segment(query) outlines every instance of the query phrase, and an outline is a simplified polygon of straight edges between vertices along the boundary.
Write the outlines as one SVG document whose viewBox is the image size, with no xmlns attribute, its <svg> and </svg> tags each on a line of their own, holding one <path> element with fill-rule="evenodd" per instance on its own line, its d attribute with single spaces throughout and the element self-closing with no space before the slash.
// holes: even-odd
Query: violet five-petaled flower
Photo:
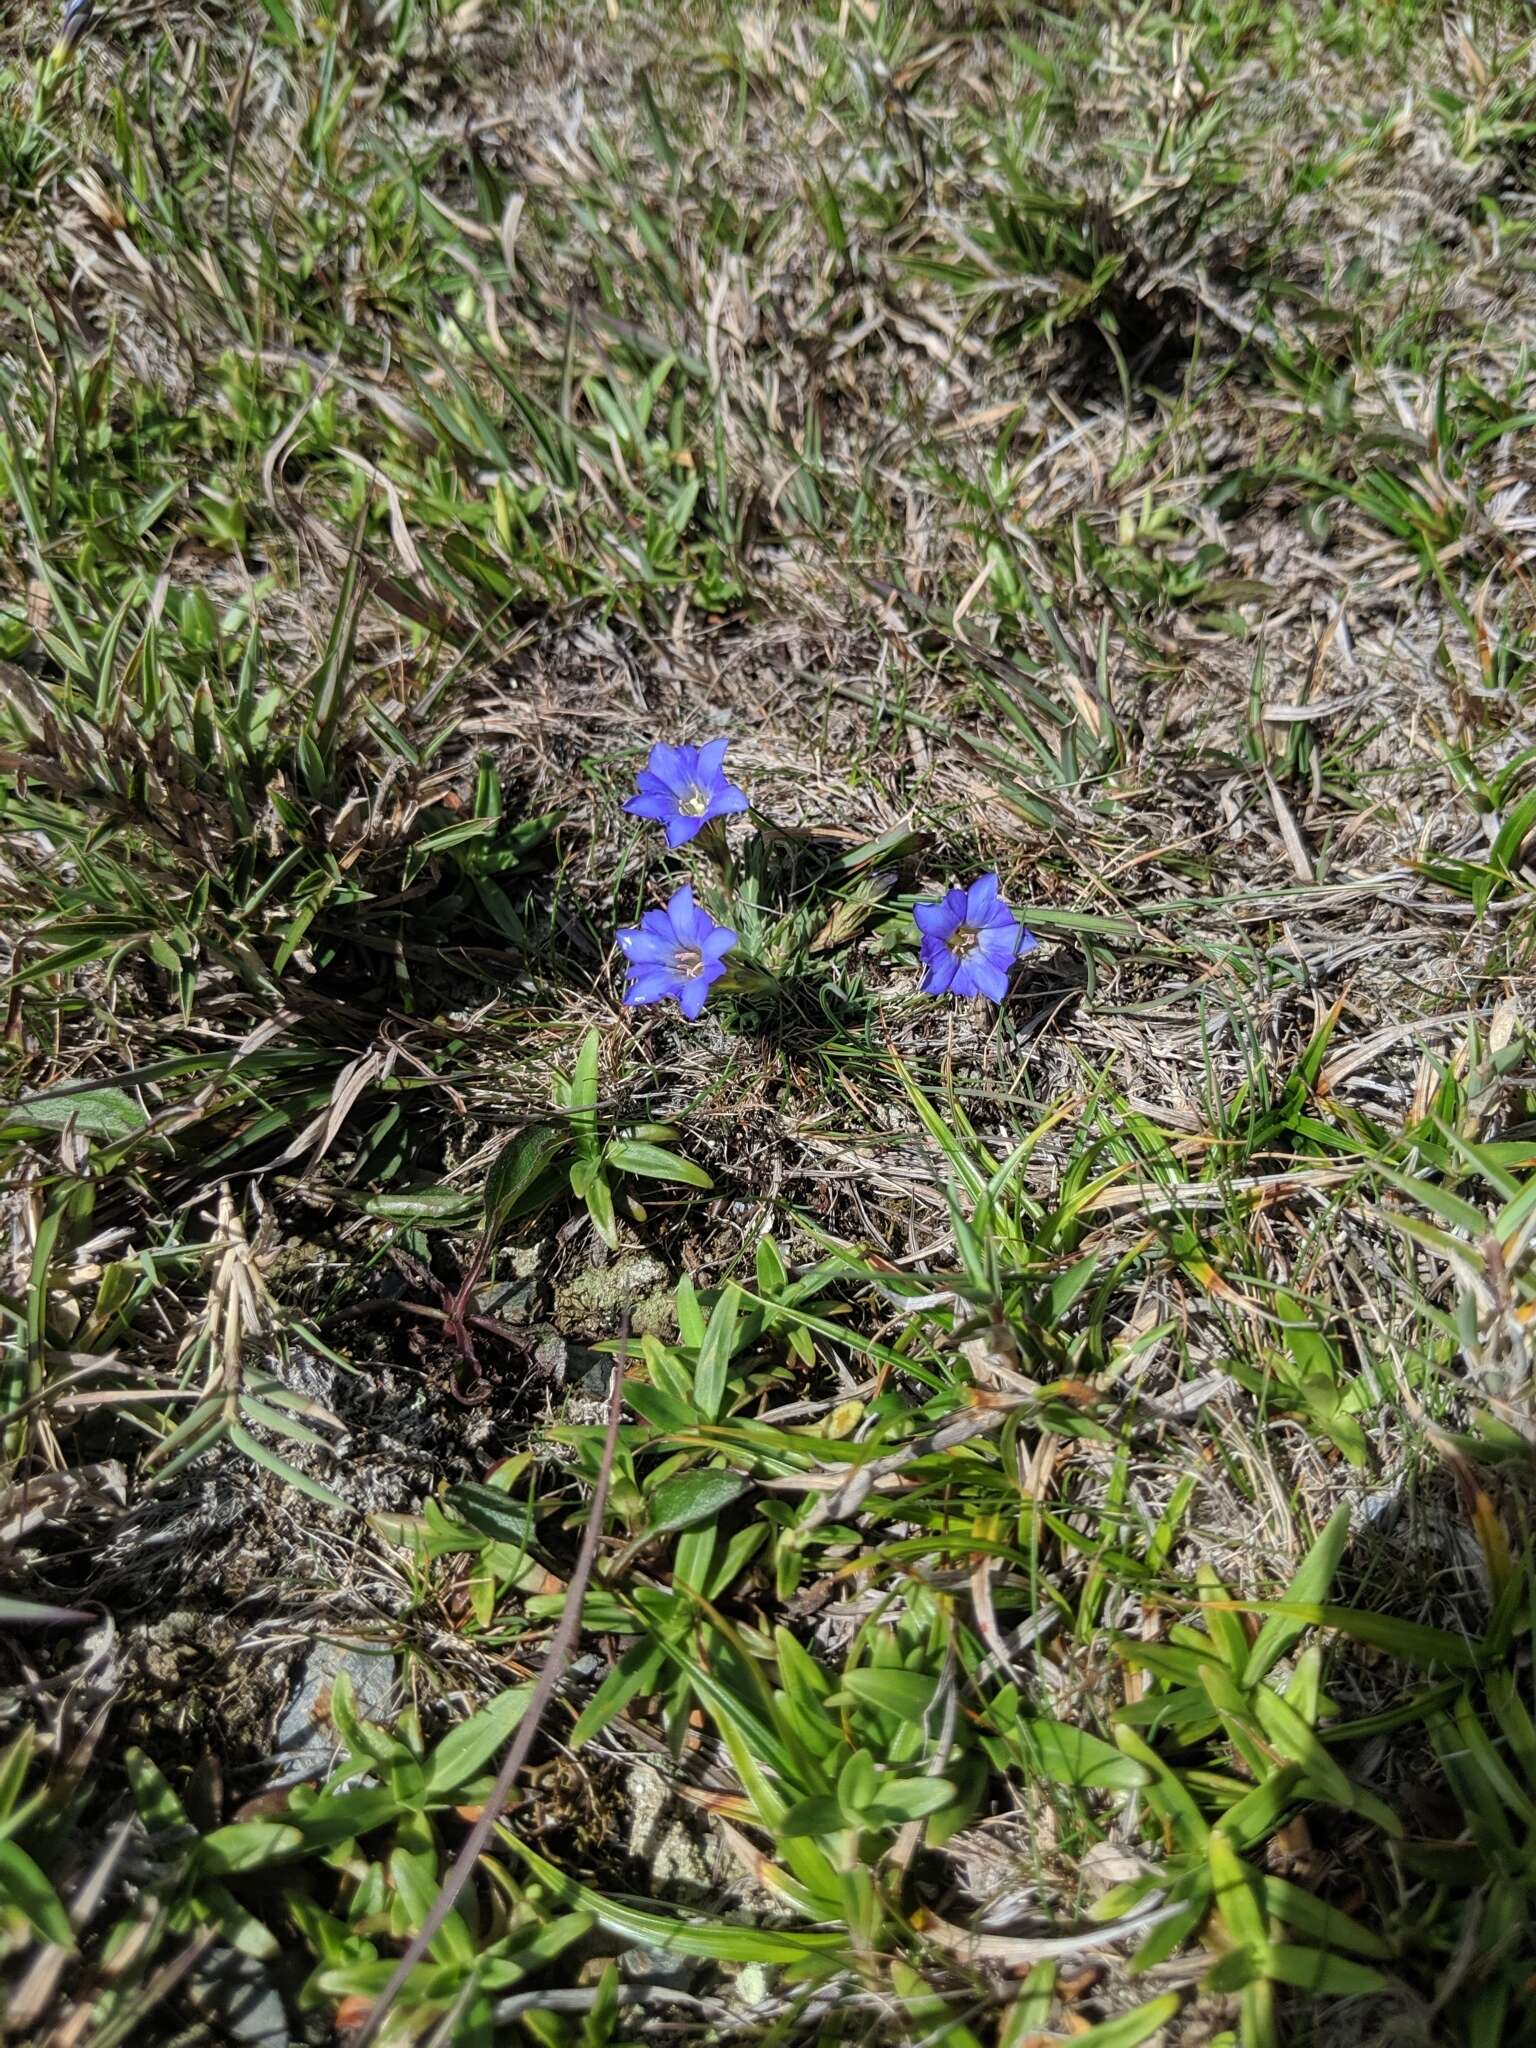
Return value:
<svg viewBox="0 0 1536 2048">
<path fill-rule="evenodd" d="M 921 990 L 929 995 L 983 996 L 1000 1003 L 1006 996 L 1009 969 L 1016 960 L 1036 948 L 1037 940 L 1021 926 L 1011 910 L 999 898 L 999 881 L 995 872 L 982 875 L 966 889 L 951 888 L 941 900 L 916 903 L 913 914 L 921 935 L 921 956 L 925 971 Z"/>
<path fill-rule="evenodd" d="M 748 809 L 746 794 L 726 779 L 722 765 L 728 739 L 716 739 L 701 747 L 669 746 L 659 742 L 652 747 L 646 767 L 637 773 L 638 793 L 623 806 L 629 814 L 658 821 L 665 826 L 668 845 L 675 848 L 693 840 L 708 821 Z"/>
<path fill-rule="evenodd" d="M 694 1021 L 700 1016 L 711 985 L 726 972 L 724 957 L 739 941 L 736 932 L 716 923 L 695 903 L 691 887 L 685 884 L 673 893 L 665 909 L 645 912 L 638 927 L 621 929 L 615 937 L 626 959 L 627 983 L 622 1001 L 629 1006 L 648 1005 L 675 997 L 685 1017 Z"/>
</svg>

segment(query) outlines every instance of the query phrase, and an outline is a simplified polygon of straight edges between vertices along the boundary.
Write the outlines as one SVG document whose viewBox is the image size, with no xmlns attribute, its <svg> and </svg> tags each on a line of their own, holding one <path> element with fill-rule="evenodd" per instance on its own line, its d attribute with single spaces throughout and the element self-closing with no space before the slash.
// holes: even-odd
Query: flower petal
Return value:
<svg viewBox="0 0 1536 2048">
<path fill-rule="evenodd" d="M 685 747 L 672 747 L 658 741 L 652 748 L 647 764 L 648 772 L 670 791 L 679 796 L 683 795 L 694 776 L 695 754 L 693 749 Z"/>
<path fill-rule="evenodd" d="M 723 962 L 723 956 L 739 943 L 738 934 L 729 928 L 717 925 L 700 937 L 699 946 L 707 964 Z"/>
<path fill-rule="evenodd" d="M 748 799 L 742 791 L 732 784 L 720 782 L 710 793 L 706 814 L 708 818 L 738 814 L 749 809 Z"/>
<path fill-rule="evenodd" d="M 709 992 L 710 983 L 702 974 L 682 982 L 677 989 L 679 1006 L 684 1016 L 690 1021 L 696 1021 L 701 1014 Z"/>
<path fill-rule="evenodd" d="M 696 771 L 698 780 L 707 787 L 720 777 L 723 759 L 729 743 L 729 738 L 719 738 L 710 741 L 696 751 Z"/>
<path fill-rule="evenodd" d="M 661 909 L 653 909 L 643 914 L 640 921 L 640 930 L 665 941 L 669 947 L 674 946 L 676 941 L 676 935 L 668 913 Z"/>
<path fill-rule="evenodd" d="M 975 880 L 966 891 L 966 921 L 977 926 L 987 923 L 998 903 L 999 883 L 996 872 L 988 872 Z"/>
<path fill-rule="evenodd" d="M 676 975 L 661 967 L 647 963 L 631 976 L 625 987 L 623 1002 L 625 1006 L 644 1006 L 664 1001 L 677 992 L 680 985 Z"/>
<path fill-rule="evenodd" d="M 663 791 L 655 792 L 643 791 L 625 802 L 623 809 L 628 814 L 664 823 L 676 814 L 676 800 Z"/>
<path fill-rule="evenodd" d="M 675 813 L 666 820 L 666 834 L 669 847 L 674 849 L 689 842 L 697 836 L 704 822 L 703 816 Z"/>
<path fill-rule="evenodd" d="M 979 951 L 972 954 L 965 965 L 969 987 L 965 992 L 959 989 L 960 976 L 956 976 L 956 993 L 964 992 L 986 997 L 997 1004 L 1003 1002 L 1007 996 L 1008 976 L 1004 968 L 987 959 Z"/>
<path fill-rule="evenodd" d="M 945 947 L 928 964 L 921 987 L 921 993 L 938 996 L 949 992 L 955 980 L 959 964 L 953 954 Z"/>
<path fill-rule="evenodd" d="M 670 931 L 660 933 L 642 928 L 623 928 L 616 933 L 616 941 L 628 961 L 671 965 L 676 953 L 676 942 Z"/>
<path fill-rule="evenodd" d="M 1009 913 L 1006 923 L 995 921 L 979 928 L 976 937 L 976 952 L 998 966 L 1010 965 L 1017 956 L 1023 930 Z"/>
<path fill-rule="evenodd" d="M 692 945 L 697 943 L 697 923 L 700 913 L 690 884 L 684 883 L 675 890 L 666 905 L 665 916 L 678 943 Z"/>
<path fill-rule="evenodd" d="M 953 917 L 947 902 L 942 901 L 923 901 L 913 904 L 913 917 L 918 929 L 925 934 L 935 936 L 941 939 L 948 936 L 955 928 L 956 921 Z"/>
<path fill-rule="evenodd" d="M 1021 927 L 1015 958 L 1022 958 L 1036 950 L 1040 942 L 1035 934 Z"/>
</svg>

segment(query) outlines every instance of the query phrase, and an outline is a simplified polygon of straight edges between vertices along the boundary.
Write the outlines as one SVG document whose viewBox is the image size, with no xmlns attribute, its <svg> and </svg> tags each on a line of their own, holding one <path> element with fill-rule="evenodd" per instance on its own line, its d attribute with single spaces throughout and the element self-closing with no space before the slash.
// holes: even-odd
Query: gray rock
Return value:
<svg viewBox="0 0 1536 2048">
<path fill-rule="evenodd" d="M 351 1683 L 360 1717 L 387 1723 L 393 1714 L 394 1660 L 387 1651 L 371 1651 L 322 1639 L 314 1644 L 307 1656 L 297 1687 L 279 1719 L 274 1748 L 280 1767 L 273 1785 L 288 1785 L 328 1772 L 341 1746 L 329 1714 L 330 1696 L 338 1675 L 344 1671 Z"/>
<path fill-rule="evenodd" d="M 189 1977 L 185 1994 L 203 2018 L 218 2028 L 222 2039 L 242 2044 L 242 2048 L 289 2048 L 294 2037 L 283 2002 L 266 1966 L 254 1957 L 230 1948 L 219 1949 L 198 1965 Z"/>
</svg>

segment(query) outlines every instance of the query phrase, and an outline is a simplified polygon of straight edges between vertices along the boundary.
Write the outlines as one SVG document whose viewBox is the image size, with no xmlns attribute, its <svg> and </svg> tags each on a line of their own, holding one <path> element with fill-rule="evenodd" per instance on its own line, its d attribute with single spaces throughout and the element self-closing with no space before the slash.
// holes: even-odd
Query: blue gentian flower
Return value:
<svg viewBox="0 0 1536 2048">
<path fill-rule="evenodd" d="M 627 984 L 623 999 L 627 1006 L 648 1005 L 676 997 L 684 1016 L 695 1021 L 700 1015 L 712 984 L 726 972 L 724 955 L 739 943 L 737 933 L 714 922 L 694 901 L 691 886 L 683 885 L 672 896 L 665 909 L 645 912 L 638 927 L 622 929 L 615 935 L 626 960 Z"/>
<path fill-rule="evenodd" d="M 998 877 L 994 871 L 980 877 L 966 889 L 951 888 L 942 900 L 916 903 L 913 914 L 922 937 L 921 955 L 925 970 L 921 992 L 933 995 L 984 996 L 997 1003 L 1005 1000 L 1009 970 L 1015 960 L 1035 949 L 1037 943 L 1000 899 Z"/>
<path fill-rule="evenodd" d="M 83 37 L 90 25 L 94 10 L 94 0 L 69 0 L 63 16 L 57 48 L 62 53 L 71 52 Z"/>
<path fill-rule="evenodd" d="M 628 813 L 664 823 L 669 847 L 678 847 L 694 839 L 708 820 L 745 811 L 749 807 L 745 794 L 726 779 L 721 766 L 729 740 L 717 739 L 700 748 L 685 746 L 671 747 L 659 742 L 652 747 L 647 766 L 637 774 L 638 793 L 623 806 Z"/>
</svg>

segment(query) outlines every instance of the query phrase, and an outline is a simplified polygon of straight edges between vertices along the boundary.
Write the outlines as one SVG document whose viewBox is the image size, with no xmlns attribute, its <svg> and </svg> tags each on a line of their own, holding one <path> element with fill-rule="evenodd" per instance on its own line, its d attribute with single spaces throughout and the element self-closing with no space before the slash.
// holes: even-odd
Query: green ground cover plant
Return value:
<svg viewBox="0 0 1536 2048">
<path fill-rule="evenodd" d="M 358 0 L 169 5 L 15 11 L 0 42 L 0 2031 L 39 2046 L 736 2042 L 998 2048 L 1536 2043 L 1536 1706 L 1532 1347 L 1536 1321 L 1535 43 L 1516 0 L 1162 0 L 1041 6 Z"/>
</svg>

